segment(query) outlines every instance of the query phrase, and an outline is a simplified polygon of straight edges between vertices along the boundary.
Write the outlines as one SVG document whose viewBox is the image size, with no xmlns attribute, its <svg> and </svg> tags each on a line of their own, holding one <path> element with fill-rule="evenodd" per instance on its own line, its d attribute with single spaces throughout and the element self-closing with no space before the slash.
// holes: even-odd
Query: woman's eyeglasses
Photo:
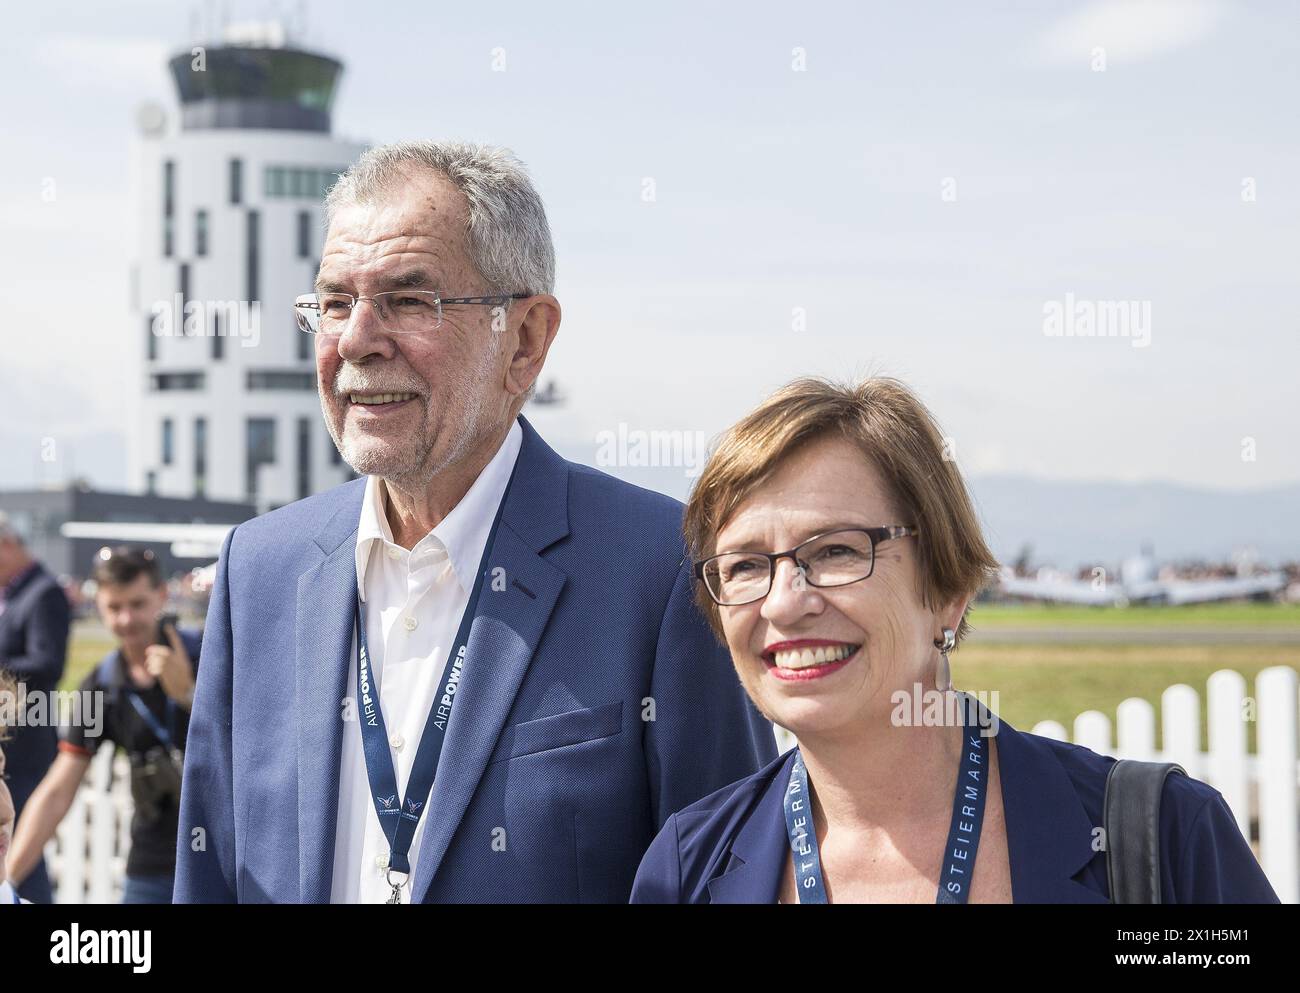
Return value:
<svg viewBox="0 0 1300 993">
<path fill-rule="evenodd" d="M 775 553 L 729 552 L 715 555 L 696 563 L 695 573 L 715 602 L 722 606 L 739 606 L 763 599 L 770 591 L 778 560 L 787 557 L 793 560 L 803 581 L 814 587 L 827 588 L 847 585 L 871 577 L 874 567 L 876 546 L 883 542 L 899 538 L 916 536 L 920 531 L 915 526 L 882 526 L 871 528 L 838 529 L 815 536 L 788 551 Z"/>
</svg>

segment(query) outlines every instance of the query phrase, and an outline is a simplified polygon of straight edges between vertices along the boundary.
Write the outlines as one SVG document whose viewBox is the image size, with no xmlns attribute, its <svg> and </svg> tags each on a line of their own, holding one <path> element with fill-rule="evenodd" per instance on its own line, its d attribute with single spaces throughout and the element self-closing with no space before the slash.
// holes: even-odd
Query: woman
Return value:
<svg viewBox="0 0 1300 993">
<path fill-rule="evenodd" d="M 7 854 L 11 841 L 15 818 L 15 809 L 5 773 L 5 758 L 3 743 L 9 736 L 8 722 L 15 720 L 20 702 L 18 685 L 7 672 L 0 670 L 0 906 L 30 902 L 19 898 L 15 889 L 8 881 L 6 869 Z"/>
<path fill-rule="evenodd" d="M 1083 748 L 1017 731 L 951 688 L 947 655 L 967 633 L 967 606 L 996 570 L 963 481 L 929 412 L 905 386 L 878 377 L 851 388 L 805 378 L 783 388 L 728 432 L 704 469 L 687 508 L 684 527 L 699 579 L 699 602 L 731 653 L 738 676 L 759 711 L 795 734 L 800 744 L 756 774 L 700 800 L 670 817 L 640 863 L 632 902 L 1108 902 L 1105 854 L 1097 843 L 1107 771 L 1114 761 Z M 1167 902 L 1277 901 L 1220 794 L 1206 784 L 1176 774 L 1163 787 L 1160 824 L 1162 899 Z"/>
</svg>

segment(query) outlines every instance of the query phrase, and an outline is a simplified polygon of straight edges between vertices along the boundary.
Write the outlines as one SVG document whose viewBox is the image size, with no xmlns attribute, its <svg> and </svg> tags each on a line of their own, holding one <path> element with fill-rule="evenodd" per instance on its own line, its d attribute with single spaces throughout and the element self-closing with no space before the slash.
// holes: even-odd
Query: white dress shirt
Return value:
<svg viewBox="0 0 1300 993">
<path fill-rule="evenodd" d="M 460 623 L 493 522 L 522 444 L 522 429 L 517 419 L 494 456 L 453 510 L 409 551 L 394 542 L 386 514 L 387 492 L 381 477 L 367 477 L 357 534 L 356 569 L 358 590 L 364 609 L 372 678 L 378 686 L 378 699 L 388 736 L 399 799 L 403 799 L 421 736 Z M 344 721 L 337 827 L 330 902 L 339 903 L 385 903 L 393 892 L 385 880 L 389 846 L 374 806 L 364 758 L 357 702 L 356 640 L 354 635 L 349 667 L 348 696 L 353 703 L 351 719 Z M 421 816 L 409 852 L 411 869 L 400 900 L 408 904 L 427 816 Z M 444 771 L 456 758 L 444 751 L 439 764 Z"/>
</svg>

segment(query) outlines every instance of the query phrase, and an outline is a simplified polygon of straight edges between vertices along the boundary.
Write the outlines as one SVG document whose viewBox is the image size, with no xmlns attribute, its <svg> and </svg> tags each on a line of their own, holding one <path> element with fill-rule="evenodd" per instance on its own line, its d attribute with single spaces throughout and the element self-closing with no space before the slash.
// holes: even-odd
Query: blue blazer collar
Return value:
<svg viewBox="0 0 1300 993">
<path fill-rule="evenodd" d="M 1073 879 L 1097 854 L 1093 849 L 1094 825 L 1066 771 L 1045 739 L 1021 733 L 1000 718 L 997 742 L 998 767 L 1006 827 L 1013 897 L 1015 903 L 1107 903 L 1107 895 L 1085 881 Z M 706 884 L 712 903 L 775 903 L 789 850 L 784 818 L 783 797 L 793 758 L 793 749 L 779 762 L 746 823 L 736 835 L 723 872 Z"/>
<path fill-rule="evenodd" d="M 707 885 L 711 903 L 757 903 L 772 904 L 776 902 L 786 858 L 790 851 L 784 813 L 783 798 L 795 752 L 792 748 L 775 765 L 771 779 L 763 790 L 749 817 L 733 841 L 728 861 L 722 874 L 710 880 Z"/>
<path fill-rule="evenodd" d="M 1020 732 L 1000 718 L 996 745 L 1007 835 L 1014 903 L 1108 903 L 1107 895 L 1087 882 L 1074 879 L 1098 853 L 1093 847 L 1097 825 L 1085 809 L 1076 788 L 1047 739 Z"/>
<path fill-rule="evenodd" d="M 568 535 L 568 466 L 521 416 L 523 440 L 497 534 L 489 557 L 490 569 L 502 568 L 509 582 L 502 591 L 485 586 L 471 630 L 467 656 L 480 662 L 467 665 L 444 747 L 450 771 L 435 778 L 412 888 L 413 900 L 422 901 L 475 791 L 566 578 L 538 553 Z M 347 693 L 349 668 L 353 663 L 353 615 L 356 586 L 355 550 L 364 479 L 342 486 L 342 503 L 314 539 L 325 557 L 297 579 L 296 676 L 298 719 L 300 886 L 302 902 L 327 902 L 330 895 L 342 744 L 341 702 Z"/>
</svg>

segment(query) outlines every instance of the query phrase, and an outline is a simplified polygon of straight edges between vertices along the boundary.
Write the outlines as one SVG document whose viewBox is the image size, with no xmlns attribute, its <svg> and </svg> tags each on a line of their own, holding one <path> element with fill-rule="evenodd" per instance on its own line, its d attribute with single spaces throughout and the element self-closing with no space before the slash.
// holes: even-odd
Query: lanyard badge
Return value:
<svg viewBox="0 0 1300 993">
<path fill-rule="evenodd" d="M 988 786 L 988 769 L 984 738 L 979 728 L 963 727 L 963 747 L 954 799 L 952 818 L 936 900 L 940 904 L 967 902 L 979 840 Z M 813 818 L 807 773 L 800 752 L 796 749 L 784 798 L 784 808 L 788 838 L 792 854 L 798 901 L 802 904 L 828 903 Z M 977 702 L 967 694 L 961 693 L 968 704 Z"/>
<path fill-rule="evenodd" d="M 513 469 L 487 539 L 475 579 L 440 682 L 440 689 L 429 710 L 404 795 L 400 797 L 377 687 L 371 668 L 364 609 L 358 595 L 354 619 L 357 641 L 357 684 L 359 700 L 358 714 L 367 775 L 374 808 L 391 849 L 384 879 L 392 891 L 386 905 L 401 904 L 401 888 L 411 877 L 409 852 L 417 826 L 429 800 L 452 711 L 466 661 L 470 632 L 488 569 L 489 559 L 513 478 Z"/>
</svg>

